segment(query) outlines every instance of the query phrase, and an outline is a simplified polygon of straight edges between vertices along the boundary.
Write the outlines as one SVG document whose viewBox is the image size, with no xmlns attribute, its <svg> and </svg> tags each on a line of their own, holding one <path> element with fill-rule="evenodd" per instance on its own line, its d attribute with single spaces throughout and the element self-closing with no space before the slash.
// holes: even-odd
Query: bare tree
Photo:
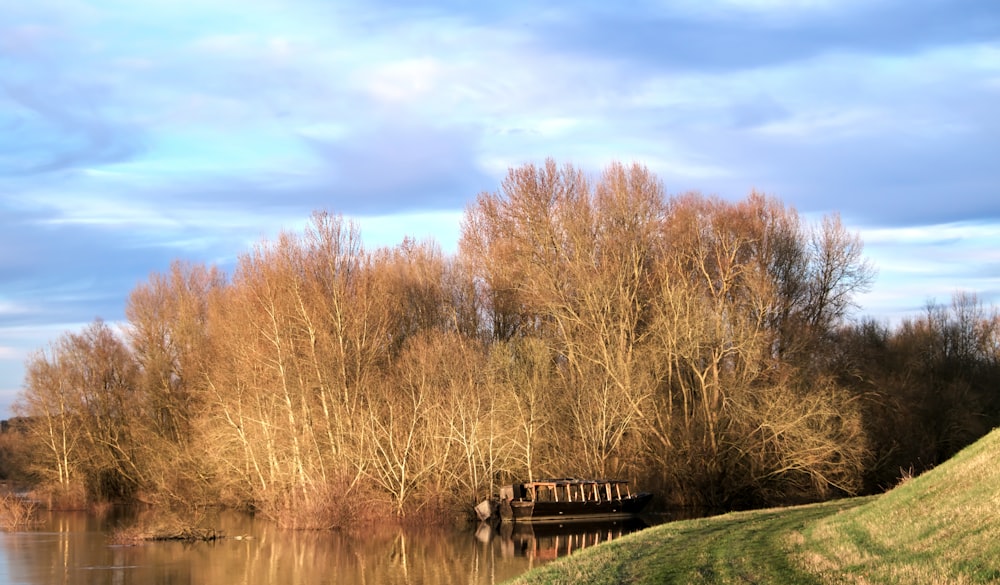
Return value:
<svg viewBox="0 0 1000 585">
<path fill-rule="evenodd" d="M 367 456 L 370 462 L 367 473 L 389 496 L 394 513 L 401 518 L 427 501 L 414 503 L 415 496 L 435 494 L 421 493 L 421 488 L 434 480 L 433 476 L 445 470 L 453 443 L 449 438 L 448 428 L 441 423 L 447 420 L 441 410 L 446 407 L 442 399 L 446 394 L 451 368 L 445 366 L 454 351 L 440 333 L 427 332 L 409 340 L 399 360 L 397 377 L 386 380 L 373 390 L 367 408 L 366 424 L 369 437 Z"/>
<path fill-rule="evenodd" d="M 212 346 L 210 342 L 209 305 L 213 296 L 220 294 L 225 284 L 224 276 L 215 268 L 174 262 L 167 274 L 152 274 L 147 282 L 139 284 L 129 296 L 125 311 L 129 321 L 125 334 L 140 369 L 136 390 L 137 406 L 143 410 L 136 418 L 134 431 L 143 437 L 138 447 L 147 470 L 148 481 L 147 492 L 153 497 L 164 497 L 172 505 L 186 507 L 197 506 L 212 498 L 208 471 L 202 466 L 201 437 L 195 435 L 206 404 L 206 379 L 212 359 Z"/>
<path fill-rule="evenodd" d="M 854 296 L 869 289 L 875 274 L 873 266 L 863 256 L 863 244 L 859 235 L 849 233 L 843 225 L 838 214 L 823 217 L 821 227 L 812 234 L 809 244 L 812 258 L 808 300 L 805 306 L 805 320 L 808 325 L 824 333 L 831 331 L 854 305 Z"/>
<path fill-rule="evenodd" d="M 65 366 L 58 345 L 53 347 L 50 354 L 40 351 L 34 353 L 27 361 L 25 387 L 14 406 L 14 413 L 28 421 L 27 430 L 39 450 L 33 459 L 30 471 L 39 476 L 45 484 L 52 484 L 60 494 L 69 494 L 74 487 L 82 488 L 80 443 L 81 433 L 79 412 L 75 409 L 78 403 L 76 390 L 70 386 L 68 376 L 60 370 Z"/>
<path fill-rule="evenodd" d="M 613 163 L 597 176 L 549 161 L 511 169 L 497 192 L 480 194 L 466 212 L 458 257 L 448 259 L 434 242 L 406 240 L 396 247 L 365 251 L 356 226 L 335 215 L 317 212 L 301 234 L 286 232 L 247 251 L 228 282 L 216 269 L 182 263 L 138 286 L 130 296 L 125 340 L 101 322 L 32 358 L 22 409 L 39 418 L 35 430 L 51 479 L 61 485 L 83 477 L 96 495 L 125 495 L 142 487 L 176 501 L 192 501 L 196 484 L 203 498 L 256 508 L 294 527 L 334 524 L 334 494 L 361 495 L 405 517 L 443 505 L 444 493 L 465 501 L 491 491 L 500 479 L 548 474 L 610 475 L 662 480 L 687 503 L 714 504 L 815 496 L 854 489 L 866 454 L 856 403 L 832 368 L 841 355 L 831 350 L 856 296 L 874 277 L 859 240 L 833 215 L 813 229 L 777 200 L 755 193 L 736 203 L 692 193 L 668 198 L 658 178 L 643 166 Z M 951 367 L 980 367 L 988 350 L 996 363 L 997 331 L 964 300 L 955 306 L 956 324 L 932 312 L 910 341 L 942 340 Z M 949 396 L 979 397 L 967 379 L 949 378 Z"/>
<path fill-rule="evenodd" d="M 662 186 L 644 167 L 612 165 L 593 187 L 580 171 L 570 166 L 558 167 L 550 159 L 542 168 L 529 165 L 510 171 L 499 193 L 480 196 L 463 233 L 463 250 L 482 264 L 484 281 L 494 284 L 491 300 L 508 299 L 518 308 L 493 319 L 505 332 L 497 338 L 508 339 L 516 332 L 542 338 L 559 357 L 558 382 L 548 391 L 561 399 L 568 415 L 563 430 L 584 455 L 562 461 L 566 471 L 601 474 L 621 473 L 623 460 L 619 456 L 627 437 L 634 436 L 635 422 L 643 414 L 642 403 L 650 391 L 649 379 L 642 379 L 638 351 L 644 331 L 652 257 L 657 253 L 656 238 L 663 211 Z M 504 325 L 511 322 L 519 324 L 516 331 Z M 505 316 L 517 312 L 515 320 Z"/>
<path fill-rule="evenodd" d="M 48 356 L 43 353 L 36 354 L 29 364 L 27 384 L 19 400 L 18 411 L 30 418 L 31 433 L 40 440 L 48 477 L 62 490 L 71 489 L 78 480 L 89 497 L 100 500 L 130 498 L 146 480 L 144 463 L 138 451 L 141 404 L 135 390 L 137 379 L 137 365 L 127 346 L 103 321 L 97 320 L 78 333 L 67 333 L 54 343 Z"/>
<path fill-rule="evenodd" d="M 533 481 L 537 472 L 543 470 L 553 472 L 558 470 L 550 468 L 543 453 L 560 442 L 558 437 L 546 437 L 546 431 L 555 417 L 553 391 L 558 385 L 555 375 L 553 354 L 543 341 L 529 337 L 518 337 L 505 342 L 493 343 L 490 354 L 490 384 L 498 389 L 492 416 L 498 416 L 501 421 L 501 431 L 496 437 L 505 451 L 510 453 L 511 461 L 503 468 L 495 470 Z M 548 459 L 552 460 L 553 454 L 549 452 Z"/>
</svg>

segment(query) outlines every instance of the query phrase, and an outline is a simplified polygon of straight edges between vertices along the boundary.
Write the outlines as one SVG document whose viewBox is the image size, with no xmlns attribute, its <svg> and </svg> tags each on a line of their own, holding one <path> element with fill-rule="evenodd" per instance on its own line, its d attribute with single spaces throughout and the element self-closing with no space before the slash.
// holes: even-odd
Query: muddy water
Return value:
<svg viewBox="0 0 1000 585">
<path fill-rule="evenodd" d="M 269 585 L 274 584 L 497 584 L 556 558 L 645 527 L 643 522 L 585 525 L 481 528 L 460 530 L 420 530 L 374 529 L 355 536 L 337 532 L 296 532 L 280 530 L 271 523 L 240 514 L 221 514 L 209 523 L 227 537 L 213 542 L 149 542 L 134 546 L 110 545 L 108 535 L 126 520 L 73 512 L 43 513 L 41 523 L 26 531 L 0 532 L 0 584 L 48 585 L 145 584 L 170 585 L 209 584 Z"/>
</svg>

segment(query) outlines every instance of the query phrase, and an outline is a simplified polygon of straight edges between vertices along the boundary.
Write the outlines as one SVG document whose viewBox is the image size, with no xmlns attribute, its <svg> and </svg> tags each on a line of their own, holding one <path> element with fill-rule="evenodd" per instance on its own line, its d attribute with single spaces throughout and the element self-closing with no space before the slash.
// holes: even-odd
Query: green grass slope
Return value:
<svg viewBox="0 0 1000 585">
<path fill-rule="evenodd" d="M 983 438 L 931 472 L 909 480 L 883 496 L 851 499 L 791 508 L 736 513 L 710 518 L 679 522 L 654 527 L 607 544 L 585 550 L 542 567 L 520 577 L 513 583 L 532 584 L 786 583 L 793 584 L 824 583 L 987 583 L 1000 581 L 1000 429 Z"/>
<path fill-rule="evenodd" d="M 1000 429 L 994 431 L 930 472 L 909 480 L 875 500 L 846 513 L 826 518 L 811 525 L 798 536 L 798 563 L 830 583 L 987 583 L 1000 581 Z"/>
</svg>

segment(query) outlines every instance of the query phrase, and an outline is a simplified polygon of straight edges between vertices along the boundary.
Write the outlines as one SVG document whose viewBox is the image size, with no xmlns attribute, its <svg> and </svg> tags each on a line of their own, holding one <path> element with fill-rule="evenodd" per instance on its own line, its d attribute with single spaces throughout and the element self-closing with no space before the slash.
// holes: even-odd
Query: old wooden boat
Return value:
<svg viewBox="0 0 1000 585">
<path fill-rule="evenodd" d="M 501 488 L 498 501 L 486 509 L 497 510 L 502 519 L 517 522 L 555 522 L 585 520 L 599 520 L 633 516 L 641 512 L 651 499 L 653 495 L 645 492 L 632 494 L 628 482 L 621 480 L 573 479 L 565 478 L 516 483 Z"/>
</svg>

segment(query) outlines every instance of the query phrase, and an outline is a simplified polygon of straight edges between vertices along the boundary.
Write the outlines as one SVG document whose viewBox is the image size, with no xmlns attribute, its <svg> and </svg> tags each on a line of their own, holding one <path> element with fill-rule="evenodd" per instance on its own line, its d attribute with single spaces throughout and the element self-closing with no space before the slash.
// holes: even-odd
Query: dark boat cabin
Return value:
<svg viewBox="0 0 1000 585">
<path fill-rule="evenodd" d="M 506 486 L 509 490 L 501 490 L 501 500 L 545 502 L 590 502 L 613 501 L 632 497 L 626 481 L 610 480 L 552 479 L 516 484 Z"/>
</svg>

